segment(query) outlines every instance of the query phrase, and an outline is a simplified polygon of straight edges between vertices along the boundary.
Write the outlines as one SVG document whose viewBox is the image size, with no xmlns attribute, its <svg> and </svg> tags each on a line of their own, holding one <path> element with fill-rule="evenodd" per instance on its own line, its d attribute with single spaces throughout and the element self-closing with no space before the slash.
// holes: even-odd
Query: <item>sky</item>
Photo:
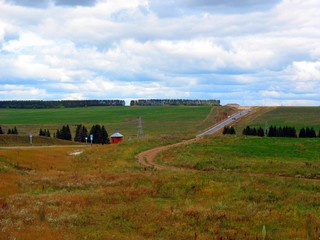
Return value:
<svg viewBox="0 0 320 240">
<path fill-rule="evenodd" d="M 157 0 L 0 0 L 0 100 L 40 100 L 121 99 L 125 100 L 159 98 L 164 99 L 220 99 L 222 104 L 235 103 L 243 105 L 280 106 L 320 106 L 320 0 Z"/>
</svg>

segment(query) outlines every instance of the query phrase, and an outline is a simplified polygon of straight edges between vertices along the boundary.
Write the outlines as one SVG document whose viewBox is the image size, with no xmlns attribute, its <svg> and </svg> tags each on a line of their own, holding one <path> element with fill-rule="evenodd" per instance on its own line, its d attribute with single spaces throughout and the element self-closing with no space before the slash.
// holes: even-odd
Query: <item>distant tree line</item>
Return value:
<svg viewBox="0 0 320 240">
<path fill-rule="evenodd" d="M 219 106 L 220 104 L 220 100 L 196 100 L 176 99 L 151 99 L 147 100 L 141 99 L 139 100 L 133 100 L 130 102 L 130 106 L 153 106 L 172 105 L 176 105 L 195 106 Z"/>
<path fill-rule="evenodd" d="M 41 108 L 69 108 L 80 107 L 101 106 L 125 106 L 125 101 L 123 100 L 72 100 L 52 101 L 30 100 L 24 101 L 19 101 L 21 100 L 17 101 L 0 101 L 0 108 L 36 108 L 36 109 Z"/>
<path fill-rule="evenodd" d="M 223 135 L 229 134 L 227 135 L 232 135 L 236 134 L 236 132 L 233 126 L 229 127 L 230 126 L 225 126 L 223 130 Z"/>
<path fill-rule="evenodd" d="M 258 136 L 262 137 L 266 136 L 271 137 L 284 137 L 295 138 L 299 136 L 299 138 L 316 138 L 317 136 L 316 131 L 312 128 L 306 127 L 306 130 L 305 128 L 301 128 L 299 134 L 297 134 L 295 127 L 291 127 L 287 126 L 282 127 L 270 126 L 268 130 L 265 133 L 261 126 L 260 128 L 255 129 L 257 128 L 252 128 L 248 126 L 242 131 L 243 135 L 250 136 Z M 320 137 L 320 131 L 319 129 L 318 137 Z"/>
</svg>

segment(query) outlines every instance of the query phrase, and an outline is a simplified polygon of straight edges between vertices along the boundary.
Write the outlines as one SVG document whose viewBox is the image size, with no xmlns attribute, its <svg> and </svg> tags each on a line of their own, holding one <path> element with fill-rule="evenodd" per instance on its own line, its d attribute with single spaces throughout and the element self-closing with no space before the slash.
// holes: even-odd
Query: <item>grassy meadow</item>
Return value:
<svg viewBox="0 0 320 240">
<path fill-rule="evenodd" d="M 241 134 L 243 129 L 247 126 L 260 127 L 260 125 L 263 129 L 266 125 L 271 126 L 271 125 L 279 127 L 282 126 L 288 126 L 295 127 L 298 132 L 304 127 L 313 127 L 318 133 L 320 129 L 320 107 L 258 107 L 254 109 L 255 114 L 243 121 L 236 125 L 236 129 L 237 133 Z"/>
<path fill-rule="evenodd" d="M 0 239 L 61 239 L 65 240 L 88 239 L 210 239 L 218 240 L 245 239 L 261 240 L 274 239 L 318 239 L 320 232 L 320 147 L 320 139 L 292 139 L 228 137 L 207 137 L 189 145 L 183 145 L 160 153 L 156 160 L 161 164 L 176 166 L 182 169 L 176 171 L 168 170 L 158 171 L 141 167 L 135 157 L 139 152 L 158 146 L 170 144 L 195 135 L 199 131 L 220 120 L 225 113 L 231 114 L 232 109 L 203 107 L 197 108 L 183 107 L 133 109 L 131 115 L 126 107 L 108 126 L 126 126 L 122 131 L 125 135 L 134 136 L 136 132 L 136 118 L 140 116 L 144 119 L 146 137 L 138 139 L 133 137 L 117 145 L 71 146 L 34 149 L 25 148 L 13 149 L 0 149 Z M 43 125 L 74 124 L 79 122 L 53 122 L 50 119 L 36 123 L 24 121 L 19 127 L 33 125 L 39 128 Z M 249 117 L 247 122 L 268 113 L 270 109 L 258 109 L 256 114 Z M 101 122 L 88 122 L 108 125 L 102 116 Z M 19 125 L 18 120 L 11 118 L 12 125 Z M 105 111 L 117 111 L 116 107 Z M 80 123 L 86 123 L 83 118 Z"/>
<path fill-rule="evenodd" d="M 235 110 L 228 108 L 223 108 L 205 106 L 197 107 L 184 106 L 160 107 L 156 107 L 97 107 L 75 108 L 39 109 L 0 109 L 0 124 L 5 132 L 10 128 L 17 126 L 19 133 L 27 135 L 30 133 L 37 135 L 40 128 L 45 129 L 49 129 L 52 134 L 64 124 L 68 124 L 73 132 L 78 124 L 82 124 L 89 128 L 94 124 L 98 124 L 105 125 L 108 132 L 112 134 L 115 130 L 119 130 L 123 134 L 128 137 L 135 137 L 137 133 L 138 119 L 141 116 L 145 135 L 185 134 L 184 135 L 192 134 L 209 126 L 214 122 L 222 119 L 221 112 L 231 113 Z"/>
</svg>

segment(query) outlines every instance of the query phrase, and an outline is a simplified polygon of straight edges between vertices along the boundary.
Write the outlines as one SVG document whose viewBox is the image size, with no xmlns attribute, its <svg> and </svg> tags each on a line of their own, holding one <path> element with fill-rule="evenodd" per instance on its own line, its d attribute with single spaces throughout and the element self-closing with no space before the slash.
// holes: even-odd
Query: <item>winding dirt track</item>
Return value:
<svg viewBox="0 0 320 240">
<path fill-rule="evenodd" d="M 154 161 L 156 156 L 162 151 L 164 151 L 170 148 L 192 143 L 199 140 L 201 138 L 200 137 L 213 134 L 217 132 L 221 129 L 228 124 L 232 123 L 245 116 L 250 112 L 250 109 L 246 109 L 241 111 L 234 114 L 229 118 L 222 121 L 222 122 L 218 123 L 210 128 L 206 131 L 201 134 L 197 135 L 197 137 L 192 139 L 180 142 L 175 144 L 164 146 L 162 146 L 152 149 L 139 153 L 136 157 L 141 165 L 146 168 L 153 168 L 159 170 L 180 170 L 182 169 L 171 166 L 167 166 L 159 165 Z"/>
<path fill-rule="evenodd" d="M 199 140 L 199 138 L 196 138 L 192 139 L 177 143 L 169 145 L 159 147 L 145 151 L 140 153 L 136 156 L 138 160 L 138 161 L 143 167 L 148 168 L 153 168 L 157 170 L 181 170 L 180 168 L 172 167 L 174 166 L 169 166 L 159 165 L 154 161 L 156 156 L 162 151 L 164 151 L 170 148 L 192 143 Z"/>
</svg>

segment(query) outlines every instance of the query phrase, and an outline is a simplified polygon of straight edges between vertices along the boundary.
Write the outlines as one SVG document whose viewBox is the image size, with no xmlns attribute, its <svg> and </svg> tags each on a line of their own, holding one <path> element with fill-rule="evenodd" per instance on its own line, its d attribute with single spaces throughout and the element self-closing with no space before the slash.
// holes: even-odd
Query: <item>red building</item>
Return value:
<svg viewBox="0 0 320 240">
<path fill-rule="evenodd" d="M 112 144 L 116 144 L 123 141 L 124 136 L 118 132 L 117 132 L 112 135 L 111 136 L 111 142 Z"/>
</svg>

